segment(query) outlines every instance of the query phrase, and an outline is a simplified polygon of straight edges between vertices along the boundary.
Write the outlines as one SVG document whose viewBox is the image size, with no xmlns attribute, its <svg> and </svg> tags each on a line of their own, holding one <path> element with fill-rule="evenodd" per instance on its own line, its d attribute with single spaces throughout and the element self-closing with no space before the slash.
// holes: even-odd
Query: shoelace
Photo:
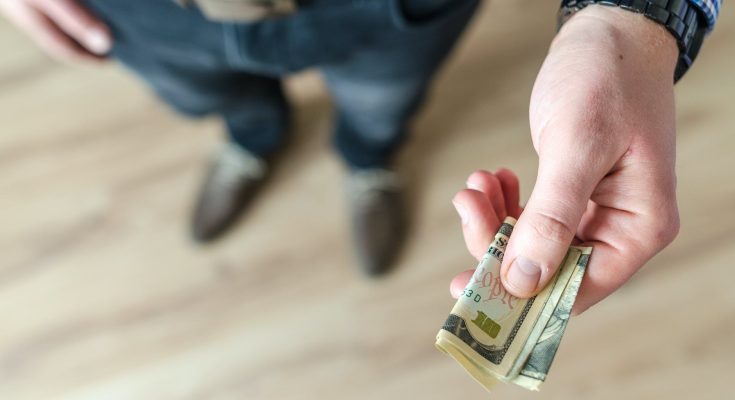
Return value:
<svg viewBox="0 0 735 400">
<path fill-rule="evenodd" d="M 266 165 L 263 160 L 247 151 L 230 144 L 221 150 L 216 161 L 217 165 L 213 178 L 212 176 L 213 183 L 226 189 L 231 190 L 237 187 L 243 179 L 249 178 L 254 179 L 260 179 L 264 177 L 266 170 Z"/>
</svg>

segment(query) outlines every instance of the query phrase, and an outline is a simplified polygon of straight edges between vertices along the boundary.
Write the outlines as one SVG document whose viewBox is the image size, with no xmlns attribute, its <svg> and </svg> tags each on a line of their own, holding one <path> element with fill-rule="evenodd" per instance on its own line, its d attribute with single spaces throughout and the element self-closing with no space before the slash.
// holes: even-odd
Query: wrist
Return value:
<svg viewBox="0 0 735 400">
<path fill-rule="evenodd" d="M 604 63 L 614 63 L 616 58 L 621 61 L 627 59 L 626 64 L 635 68 L 638 74 L 658 76 L 671 81 L 679 56 L 679 50 L 675 37 L 662 26 L 641 15 L 619 8 L 600 5 L 591 5 L 574 14 L 563 26 L 551 44 L 550 51 L 555 52 L 571 51 L 572 57 L 587 53 Z"/>
</svg>

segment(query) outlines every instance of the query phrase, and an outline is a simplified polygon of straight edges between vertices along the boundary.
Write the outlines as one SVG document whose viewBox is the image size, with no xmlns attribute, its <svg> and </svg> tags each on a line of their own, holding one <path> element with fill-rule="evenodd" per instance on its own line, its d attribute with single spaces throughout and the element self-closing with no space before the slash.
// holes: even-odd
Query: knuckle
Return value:
<svg viewBox="0 0 735 400">
<path fill-rule="evenodd" d="M 543 239 L 560 244 L 568 245 L 568 242 L 573 238 L 575 231 L 568 222 L 557 214 L 547 211 L 536 211 L 536 215 L 531 224 L 536 234 Z"/>
<path fill-rule="evenodd" d="M 674 206 L 662 210 L 654 217 L 654 221 L 652 228 L 653 240 L 659 249 L 663 248 L 672 243 L 677 236 L 680 230 L 680 219 L 678 209 Z"/>
<path fill-rule="evenodd" d="M 666 245 L 670 244 L 677 237 L 680 230 L 680 220 L 678 214 L 674 214 L 669 217 L 659 233 L 660 238 L 662 243 Z"/>
</svg>

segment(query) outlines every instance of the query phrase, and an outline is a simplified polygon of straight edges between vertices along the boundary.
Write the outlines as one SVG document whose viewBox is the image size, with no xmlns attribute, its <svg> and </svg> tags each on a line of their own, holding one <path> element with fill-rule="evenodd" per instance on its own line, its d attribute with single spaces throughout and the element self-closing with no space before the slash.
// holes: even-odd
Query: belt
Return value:
<svg viewBox="0 0 735 400">
<path fill-rule="evenodd" d="M 183 7 L 189 7 L 195 4 L 208 19 L 219 21 L 234 21 L 247 22 L 261 20 L 290 14 L 296 11 L 299 0 L 173 0 Z"/>
</svg>

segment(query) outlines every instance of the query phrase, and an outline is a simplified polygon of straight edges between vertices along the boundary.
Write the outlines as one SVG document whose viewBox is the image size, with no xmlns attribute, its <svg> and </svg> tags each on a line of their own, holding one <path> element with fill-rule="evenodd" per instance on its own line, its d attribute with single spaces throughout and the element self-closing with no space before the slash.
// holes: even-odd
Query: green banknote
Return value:
<svg viewBox="0 0 735 400">
<path fill-rule="evenodd" d="M 512 382 L 531 390 L 537 390 L 546 378 L 567 324 L 592 248 L 572 246 L 549 284 L 535 297 L 528 299 L 519 299 L 507 292 L 501 283 L 500 268 L 505 250 L 516 220 L 509 217 L 504 221 L 489 248 L 437 336 L 436 347 L 453 358 L 488 391 L 499 381 Z"/>
</svg>

